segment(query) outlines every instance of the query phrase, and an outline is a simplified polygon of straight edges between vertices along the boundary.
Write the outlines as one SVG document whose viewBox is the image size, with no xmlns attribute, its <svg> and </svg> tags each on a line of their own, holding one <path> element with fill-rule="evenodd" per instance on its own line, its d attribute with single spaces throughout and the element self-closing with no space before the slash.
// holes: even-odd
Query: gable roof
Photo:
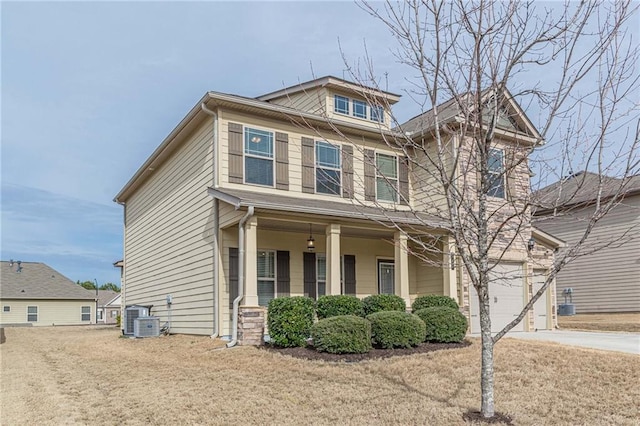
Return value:
<svg viewBox="0 0 640 426">
<path fill-rule="evenodd" d="M 636 175 L 625 178 L 617 178 L 586 171 L 581 171 L 545 187 L 533 193 L 532 197 L 538 208 L 534 213 L 540 215 L 556 207 L 561 208 L 566 208 L 592 204 L 597 198 L 599 190 L 601 189 L 601 199 L 608 199 L 616 195 L 630 196 L 640 194 L 640 175 Z"/>
<path fill-rule="evenodd" d="M 395 130 L 400 131 L 410 136 L 427 133 L 434 129 L 436 124 L 436 109 L 437 113 L 438 124 L 441 125 L 454 122 L 461 123 L 465 122 L 465 112 L 463 106 L 465 103 L 468 105 L 467 109 L 474 109 L 475 105 L 475 101 L 471 93 L 466 93 L 450 99 L 425 112 L 414 117 L 402 124 Z M 506 103 L 503 107 L 508 110 L 509 118 L 515 121 L 516 131 L 499 126 L 497 127 L 503 131 L 512 135 L 517 134 L 521 137 L 530 138 L 532 142 L 538 142 L 542 141 L 542 137 L 528 117 L 525 112 L 515 100 L 510 92 L 505 88 L 502 90 Z M 482 95 L 482 102 L 488 101 L 494 91 L 486 89 Z"/>
<path fill-rule="evenodd" d="M 326 87 L 345 90 L 357 93 L 364 96 L 371 96 L 383 99 L 390 104 L 396 104 L 400 99 L 401 95 L 396 94 L 371 87 L 355 83 L 333 76 L 324 76 L 310 81 L 291 86 L 272 92 L 256 97 L 256 99 L 263 101 L 268 101 L 292 95 L 296 93 L 312 90 L 316 88 Z"/>
<path fill-rule="evenodd" d="M 115 299 L 121 293 L 109 290 L 98 290 L 98 304 L 99 306 L 103 306 L 107 305 Z"/>
<path fill-rule="evenodd" d="M 85 289 L 47 265 L 39 262 L 21 262 L 21 271 L 17 273 L 17 263 L 12 264 L 3 260 L 0 264 L 0 277 L 2 285 L 0 287 L 0 298 L 5 299 L 78 299 L 95 301 L 95 291 Z"/>
</svg>

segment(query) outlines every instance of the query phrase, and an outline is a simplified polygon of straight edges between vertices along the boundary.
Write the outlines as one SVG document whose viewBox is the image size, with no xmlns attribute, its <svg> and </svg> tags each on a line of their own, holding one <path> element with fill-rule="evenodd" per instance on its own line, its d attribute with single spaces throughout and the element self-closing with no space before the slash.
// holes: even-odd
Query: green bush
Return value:
<svg viewBox="0 0 640 426">
<path fill-rule="evenodd" d="M 426 328 L 424 321 L 417 316 L 408 312 L 394 311 L 382 311 L 366 316 L 371 323 L 371 328 L 372 338 L 374 345 L 387 349 L 399 347 L 404 348 L 409 348 L 417 345 L 421 343 L 425 340 Z"/>
<path fill-rule="evenodd" d="M 465 336 L 467 328 L 467 320 L 463 314 L 458 311 L 460 310 L 444 306 L 437 306 L 418 310 L 414 313 L 421 318 L 426 324 L 426 341 L 439 342 L 461 342 Z"/>
<path fill-rule="evenodd" d="M 286 347 L 306 346 L 306 340 L 310 335 L 310 331 L 314 320 L 315 306 L 315 302 L 312 298 L 296 296 L 298 297 L 284 297 L 273 299 L 269 302 L 268 309 L 268 326 L 271 343 L 277 346 Z"/>
<path fill-rule="evenodd" d="M 344 295 L 327 295 L 319 297 L 319 298 L 316 304 L 316 312 L 319 319 L 323 319 L 336 316 L 345 315 L 364 316 L 363 304 L 361 300 L 354 296 Z"/>
<path fill-rule="evenodd" d="M 311 333 L 315 350 L 338 354 L 345 353 L 367 353 L 371 348 L 371 323 L 367 320 L 363 318 L 351 315 L 344 315 L 327 318 L 319 321 L 312 326 Z"/>
<path fill-rule="evenodd" d="M 377 295 L 372 295 L 362 299 L 365 316 L 382 311 L 406 311 L 406 304 L 403 298 L 396 295 L 384 294 Z"/>
<path fill-rule="evenodd" d="M 121 323 L 121 316 L 119 313 L 116 317 L 116 323 L 117 327 L 120 327 Z"/>
<path fill-rule="evenodd" d="M 448 296 L 438 295 L 423 295 L 425 296 L 420 296 L 415 299 L 412 305 L 412 312 L 431 307 L 442 306 L 450 307 L 457 310 L 459 307 L 456 301 L 452 298 Z"/>
</svg>

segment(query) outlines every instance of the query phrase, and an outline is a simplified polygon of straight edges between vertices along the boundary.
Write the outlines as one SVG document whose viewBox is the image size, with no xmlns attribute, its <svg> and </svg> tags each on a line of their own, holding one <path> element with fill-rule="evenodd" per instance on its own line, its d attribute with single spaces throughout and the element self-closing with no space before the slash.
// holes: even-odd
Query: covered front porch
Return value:
<svg viewBox="0 0 640 426">
<path fill-rule="evenodd" d="M 403 225 L 393 217 L 385 221 L 362 212 L 355 217 L 332 210 L 331 214 L 314 211 L 313 206 L 307 206 L 305 212 L 274 207 L 285 204 L 264 206 L 253 198 L 253 205 L 243 208 L 240 201 L 228 200 L 219 203 L 219 246 L 222 335 L 233 337 L 234 322 L 233 303 L 240 289 L 242 297 L 238 304 L 238 332 L 243 338 L 247 337 L 243 321 L 249 318 L 250 329 L 257 329 L 271 298 L 288 296 L 305 296 L 317 298 L 323 295 L 349 294 L 362 298 L 374 294 L 395 294 L 404 299 L 408 308 L 417 296 L 427 294 L 444 294 L 459 300 L 456 269 L 452 268 L 448 237 L 423 224 L 421 219 Z M 426 252 L 424 246 L 431 247 Z"/>
</svg>

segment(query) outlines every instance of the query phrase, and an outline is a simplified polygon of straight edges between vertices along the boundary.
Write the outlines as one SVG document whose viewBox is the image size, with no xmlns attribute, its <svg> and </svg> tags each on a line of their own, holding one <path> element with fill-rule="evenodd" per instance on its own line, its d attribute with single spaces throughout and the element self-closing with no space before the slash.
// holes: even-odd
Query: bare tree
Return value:
<svg viewBox="0 0 640 426">
<path fill-rule="evenodd" d="M 402 124 L 392 119 L 393 131 L 381 125 L 380 134 L 389 146 L 401 152 L 410 166 L 414 194 L 420 194 L 412 203 L 412 213 L 443 232 L 434 238 L 424 238 L 424 233 L 396 222 L 392 225 L 410 237 L 412 254 L 441 268 L 458 261 L 464 282 L 474 287 L 478 296 L 481 332 L 481 414 L 487 418 L 494 417 L 494 344 L 525 318 L 535 303 L 553 283 L 559 271 L 574 259 L 599 248 L 588 244 L 592 228 L 622 200 L 631 176 L 638 173 L 639 116 L 638 101 L 638 49 L 628 30 L 637 11 L 630 1 L 555 3 L 548 8 L 532 2 L 502 1 L 415 1 L 360 4 L 363 9 L 386 26 L 395 39 L 394 57 L 408 68 L 407 94 L 425 112 Z M 556 254 L 552 262 L 526 248 L 532 233 L 532 209 L 544 207 L 547 211 L 558 212 L 570 206 L 576 195 L 587 189 L 587 183 L 573 180 L 569 195 L 562 195 L 562 178 L 574 170 L 591 170 L 597 178 L 588 181 L 588 191 L 595 195 L 594 208 L 587 220 L 580 240 Z M 548 270 L 544 283 L 512 321 L 492 336 L 490 309 L 490 283 L 499 279 L 499 263 L 518 252 Z M 368 56 L 363 64 L 349 69 L 351 78 L 366 87 L 376 87 L 379 80 Z M 537 185 L 561 180 L 540 199 L 532 198 L 531 179 L 535 170 Z M 373 104 L 381 101 L 373 92 L 363 91 Z M 397 179 L 389 179 L 388 185 L 397 189 Z M 604 176 L 616 176 L 614 184 Z M 628 233 L 611 242 L 620 242 Z"/>
</svg>

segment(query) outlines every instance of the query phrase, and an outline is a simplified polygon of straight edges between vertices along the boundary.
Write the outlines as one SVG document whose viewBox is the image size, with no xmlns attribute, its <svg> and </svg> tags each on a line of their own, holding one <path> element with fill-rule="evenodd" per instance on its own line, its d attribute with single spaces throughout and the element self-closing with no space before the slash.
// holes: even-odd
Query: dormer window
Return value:
<svg viewBox="0 0 640 426">
<path fill-rule="evenodd" d="M 334 95 L 334 112 L 339 114 L 352 116 L 359 119 L 368 120 L 380 123 L 384 123 L 384 109 L 382 106 L 374 104 L 370 104 L 363 100 L 357 99 L 353 99 L 339 95 Z"/>
<path fill-rule="evenodd" d="M 345 114 L 349 115 L 349 98 L 338 95 L 334 95 L 334 110 L 336 113 Z"/>
<path fill-rule="evenodd" d="M 382 106 L 376 105 L 371 105 L 370 108 L 370 119 L 371 121 L 380 122 L 384 122 L 384 110 Z"/>
<path fill-rule="evenodd" d="M 353 115 L 358 118 L 361 118 L 366 119 L 367 117 L 367 104 L 362 101 L 353 99 Z"/>
</svg>

